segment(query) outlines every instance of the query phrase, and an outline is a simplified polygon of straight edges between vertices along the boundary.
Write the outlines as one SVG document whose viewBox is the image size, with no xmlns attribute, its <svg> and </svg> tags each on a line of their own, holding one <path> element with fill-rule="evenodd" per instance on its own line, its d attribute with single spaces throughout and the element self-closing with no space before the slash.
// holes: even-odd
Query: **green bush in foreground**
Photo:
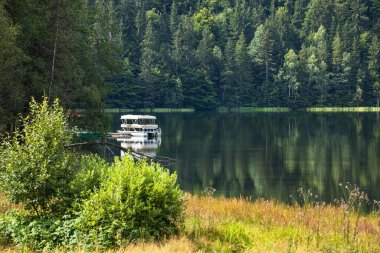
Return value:
<svg viewBox="0 0 380 253">
<path fill-rule="evenodd" d="M 102 183 L 100 189 L 87 200 L 83 202 L 79 216 L 80 222 L 80 230 L 91 235 L 89 239 L 97 241 L 97 245 L 111 246 L 142 239 L 157 239 L 164 238 L 177 233 L 182 218 L 183 208 L 182 197 L 183 193 L 179 188 L 176 182 L 176 175 L 170 173 L 158 164 L 150 164 L 145 161 L 141 161 L 135 162 L 132 157 L 127 155 L 120 159 L 116 159 L 115 162 L 108 171 L 108 175 Z"/>
<path fill-rule="evenodd" d="M 41 217 L 29 216 L 20 211 L 7 213 L 0 218 L 0 244 L 12 244 L 32 249 L 53 249 L 57 247 L 73 248 L 78 247 L 97 247 L 106 248 L 120 245 L 139 240 L 151 240 L 167 238 L 178 233 L 183 217 L 183 193 L 178 187 L 175 174 L 170 174 L 167 170 L 156 164 L 149 164 L 145 161 L 135 162 L 131 156 L 125 156 L 121 159 L 116 159 L 114 164 L 106 170 L 104 175 L 100 175 L 98 170 L 88 174 L 100 176 L 99 187 L 91 193 L 86 184 L 93 186 L 99 182 L 91 183 L 96 177 L 85 176 L 82 185 L 87 190 L 79 191 L 84 198 L 77 200 L 82 202 L 75 206 L 71 212 L 61 217 Z M 93 156 L 85 158 L 91 161 L 85 163 L 89 164 L 96 160 Z"/>
</svg>

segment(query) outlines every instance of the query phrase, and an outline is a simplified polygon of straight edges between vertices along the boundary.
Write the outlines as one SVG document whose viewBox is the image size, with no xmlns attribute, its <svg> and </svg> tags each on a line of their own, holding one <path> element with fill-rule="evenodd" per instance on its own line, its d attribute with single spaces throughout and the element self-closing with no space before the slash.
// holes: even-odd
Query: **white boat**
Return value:
<svg viewBox="0 0 380 253">
<path fill-rule="evenodd" d="M 161 130 L 156 123 L 156 118 L 155 116 L 145 115 L 133 115 L 129 114 L 127 115 L 122 115 L 121 118 L 122 123 L 121 126 L 122 130 L 118 131 L 118 133 L 123 134 L 129 134 L 133 137 L 151 138 L 155 138 L 160 136 L 161 134 Z"/>
</svg>

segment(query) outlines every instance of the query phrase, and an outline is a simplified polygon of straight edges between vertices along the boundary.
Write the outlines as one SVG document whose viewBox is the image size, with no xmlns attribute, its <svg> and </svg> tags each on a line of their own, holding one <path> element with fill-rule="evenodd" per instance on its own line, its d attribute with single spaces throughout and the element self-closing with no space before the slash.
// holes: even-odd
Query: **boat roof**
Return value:
<svg viewBox="0 0 380 253">
<path fill-rule="evenodd" d="M 155 116 L 147 115 L 135 115 L 129 114 L 127 115 L 123 115 L 122 114 L 121 119 L 156 119 L 156 117 Z"/>
</svg>

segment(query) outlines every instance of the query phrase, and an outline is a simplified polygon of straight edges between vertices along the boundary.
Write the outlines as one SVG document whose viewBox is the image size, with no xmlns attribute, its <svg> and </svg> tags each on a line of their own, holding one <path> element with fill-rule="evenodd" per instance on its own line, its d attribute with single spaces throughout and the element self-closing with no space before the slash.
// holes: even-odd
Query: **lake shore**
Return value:
<svg viewBox="0 0 380 253">
<path fill-rule="evenodd" d="M 348 210 L 344 204 L 337 206 L 320 203 L 311 203 L 304 206 L 296 205 L 288 205 L 279 203 L 274 200 L 266 200 L 260 199 L 253 202 L 242 198 L 217 198 L 210 196 L 198 196 L 186 195 L 185 199 L 186 205 L 183 228 L 179 237 L 170 239 L 160 243 L 155 242 L 139 243 L 123 246 L 110 252 L 236 252 L 362 252 L 380 252 L 380 218 L 379 213 L 364 214 Z M 7 252 L 18 252 L 18 248 L 2 245 L 1 250 Z M 3 202 L 1 211 L 3 212 L 7 209 Z M 86 252 L 81 249 L 77 249 L 72 252 Z M 58 249 L 54 252 L 67 251 Z"/>
<path fill-rule="evenodd" d="M 380 107 L 309 107 L 305 108 L 293 109 L 286 107 L 234 107 L 230 108 L 226 107 L 218 107 L 211 111 L 220 113 L 231 112 L 239 112 L 243 113 L 258 112 L 288 112 L 295 111 L 318 112 L 380 112 Z M 102 110 L 106 113 L 192 113 L 196 110 L 192 108 L 138 108 L 134 109 L 128 108 L 106 108 Z M 79 113 L 86 112 L 81 109 L 75 109 L 72 111 Z"/>
</svg>

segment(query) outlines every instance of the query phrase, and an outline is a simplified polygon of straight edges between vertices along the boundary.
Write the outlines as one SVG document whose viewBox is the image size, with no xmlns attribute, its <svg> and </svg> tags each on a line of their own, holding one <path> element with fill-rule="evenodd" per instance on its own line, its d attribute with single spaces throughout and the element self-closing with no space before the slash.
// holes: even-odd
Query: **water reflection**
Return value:
<svg viewBox="0 0 380 253">
<path fill-rule="evenodd" d="M 274 198 L 283 201 L 289 201 L 289 194 L 296 194 L 298 187 L 310 188 L 325 201 L 331 201 L 342 194 L 338 186 L 340 182 L 350 182 L 365 190 L 372 199 L 380 199 L 380 124 L 376 114 L 366 113 L 303 113 L 213 113 L 180 113 L 156 114 L 158 123 L 163 130 L 162 143 L 155 151 L 156 155 L 174 158 L 178 161 L 171 169 L 177 172 L 180 185 L 185 191 L 197 193 L 208 187 L 216 188 L 216 193 L 229 197 L 244 196 Z M 115 129 L 119 127 L 120 115 L 115 115 Z"/>
<path fill-rule="evenodd" d="M 156 155 L 157 149 L 161 144 L 161 137 L 154 138 L 140 137 L 132 137 L 130 138 L 118 138 L 117 141 L 120 142 L 121 147 L 135 151 L 141 153 L 150 157 L 155 157 Z M 121 157 L 125 154 L 122 150 L 121 152 Z"/>
</svg>

